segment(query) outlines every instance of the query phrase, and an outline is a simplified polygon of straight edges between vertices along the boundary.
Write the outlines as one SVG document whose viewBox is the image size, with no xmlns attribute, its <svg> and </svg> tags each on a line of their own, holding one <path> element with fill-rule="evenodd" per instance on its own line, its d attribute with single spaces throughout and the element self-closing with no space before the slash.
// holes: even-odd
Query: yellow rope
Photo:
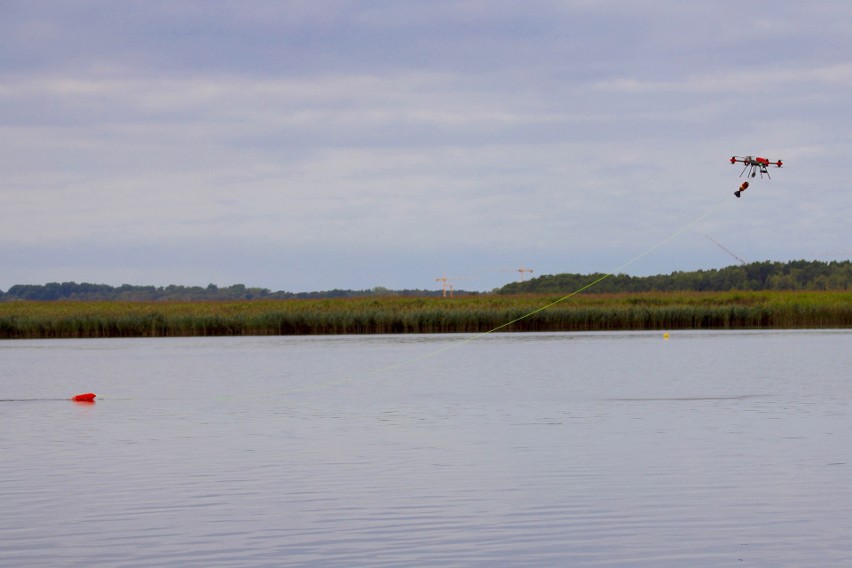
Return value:
<svg viewBox="0 0 852 568">
<path fill-rule="evenodd" d="M 455 349 L 495 332 L 503 329 L 552 307 L 594 286 L 609 277 L 619 273 L 624 269 L 663 246 L 721 208 L 725 204 L 730 202 L 729 198 L 724 198 L 716 205 L 712 207 L 682 227 L 643 252 L 622 265 L 572 292 L 552 302 L 487 331 L 479 333 L 444 347 L 404 361 L 376 368 L 366 373 L 363 377 L 369 377 L 378 375 L 428 359 L 450 350 Z M 338 380 L 289 389 L 284 392 L 292 392 L 343 383 L 346 379 Z"/>
</svg>

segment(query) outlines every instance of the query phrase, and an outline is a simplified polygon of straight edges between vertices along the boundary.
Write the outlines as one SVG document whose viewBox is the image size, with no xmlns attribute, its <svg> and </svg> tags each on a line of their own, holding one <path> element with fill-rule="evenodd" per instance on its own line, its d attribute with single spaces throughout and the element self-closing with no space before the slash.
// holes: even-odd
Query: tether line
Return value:
<svg viewBox="0 0 852 568">
<path fill-rule="evenodd" d="M 404 361 L 379 367 L 365 373 L 364 378 L 372 377 L 431 358 L 440 354 L 460 347 L 503 329 L 548 309 L 573 297 L 591 288 L 607 278 L 619 273 L 626 268 L 665 245 L 720 209 L 726 203 L 731 200 L 724 198 L 716 205 L 709 208 L 703 213 L 641 253 L 618 267 L 570 293 L 560 298 L 516 318 L 484 332 L 479 333 L 450 344 L 444 347 Z M 344 383 L 347 379 L 340 379 L 334 381 L 304 386 L 286 390 L 285 392 L 292 392 Z"/>
<path fill-rule="evenodd" d="M 363 374 L 364 378 L 372 377 L 434 357 L 440 354 L 463 346 L 533 316 L 575 296 L 593 287 L 602 281 L 618 273 L 666 244 L 721 208 L 729 200 L 723 199 L 717 204 L 641 253 L 613 270 L 595 279 L 572 292 L 516 318 L 506 322 L 487 331 L 479 333 L 416 357 L 396 363 L 374 368 Z M 331 386 L 344 383 L 352 377 L 345 377 L 340 379 L 325 381 L 287 389 L 278 392 L 288 393 Z M 0 402 L 25 402 L 70 400 L 66 399 L 42 398 L 43 399 L 0 399 Z M 231 400 L 254 397 L 243 395 L 228 395 L 215 398 Z M 110 400 L 136 400 L 133 398 L 120 398 Z M 253 396 L 267 396 L 263 394 Z"/>
</svg>

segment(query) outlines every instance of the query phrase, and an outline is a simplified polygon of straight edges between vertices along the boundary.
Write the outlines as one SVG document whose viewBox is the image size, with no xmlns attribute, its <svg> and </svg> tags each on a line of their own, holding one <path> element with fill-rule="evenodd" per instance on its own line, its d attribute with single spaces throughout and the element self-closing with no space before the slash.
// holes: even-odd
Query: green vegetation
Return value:
<svg viewBox="0 0 852 568">
<path fill-rule="evenodd" d="M 393 291 L 381 288 L 365 291 L 338 290 L 298 294 L 235 285 L 227 288 L 170 286 L 166 287 L 61 283 L 41 285 L 16 285 L 0 296 L 0 338 L 156 337 L 173 336 L 427 333 L 485 332 L 497 329 L 508 331 L 565 331 L 736 328 L 852 328 L 852 262 L 795 261 L 787 263 L 764 262 L 709 271 L 677 272 L 667 276 L 635 277 L 617 274 L 603 279 L 587 292 L 559 301 L 603 276 L 570 274 L 542 277 L 504 287 L 493 294 L 457 293 L 455 298 L 440 298 L 440 291 Z"/>
<path fill-rule="evenodd" d="M 839 261 L 825 262 L 798 260 L 785 263 L 764 261 L 704 271 L 676 272 L 669 275 L 634 277 L 624 274 L 612 275 L 594 286 L 594 293 L 617 293 L 695 291 L 720 291 L 741 290 L 745 291 L 780 290 L 846 290 L 852 288 L 852 261 Z M 505 294 L 532 293 L 547 294 L 570 293 L 605 275 L 603 274 L 582 275 L 578 274 L 544 275 L 525 282 L 513 283 L 502 288 L 497 292 Z"/>
<path fill-rule="evenodd" d="M 542 310 L 561 296 L 531 295 L 483 295 L 453 298 L 399 297 L 296 300 L 261 300 L 210 302 L 41 302 L 21 301 L 0 303 L 0 338 L 170 337 L 175 336 L 353 334 L 485 332 L 497 328 L 507 331 L 561 331 L 768 328 L 852 328 L 852 291 L 824 292 L 774 292 L 579 294 Z M 499 327 L 518 318 L 524 318 L 504 327 Z"/>
<path fill-rule="evenodd" d="M 765 261 L 705 271 L 677 272 L 667 275 L 637 277 L 621 274 L 609 276 L 590 289 L 589 293 L 631 293 L 644 292 L 762 290 L 846 290 L 852 288 L 852 261 L 826 262 L 798 260 L 785 263 Z M 65 282 L 61 283 L 54 282 L 42 285 L 14 285 L 6 293 L 0 292 L 0 302 L 24 300 L 41 301 L 71 300 L 84 301 L 170 302 L 175 301 L 221 301 L 275 299 L 369 298 L 402 297 L 412 298 L 441 296 L 441 290 L 391 290 L 380 287 L 361 291 L 339 289 L 315 292 L 295 293 L 246 286 L 241 284 L 221 288 L 213 284 L 204 287 L 170 286 L 165 287 L 124 285 L 117 287 L 101 284 Z M 605 275 L 560 274 L 552 276 L 543 276 L 524 282 L 510 284 L 494 291 L 500 294 L 568 294 L 580 289 Z M 455 290 L 455 297 L 477 295 L 477 292 Z"/>
<path fill-rule="evenodd" d="M 268 299 L 306 299 L 398 296 L 439 296 L 443 293 L 439 290 L 406 290 L 392 291 L 382 287 L 377 287 L 370 290 L 343 290 L 339 289 L 317 292 L 296 293 L 279 291 L 273 292 L 264 288 L 250 287 L 240 284 L 222 288 L 212 284 L 205 287 L 172 285 L 159 287 L 151 286 L 122 285 L 118 287 L 102 284 L 66 282 L 60 283 L 54 282 L 42 285 L 14 285 L 6 293 L 0 292 L 0 302 L 21 300 L 44 301 L 70 300 L 75 301 L 124 301 L 128 302 L 219 301 Z M 456 295 L 469 295 L 471 292 L 456 292 Z"/>
</svg>

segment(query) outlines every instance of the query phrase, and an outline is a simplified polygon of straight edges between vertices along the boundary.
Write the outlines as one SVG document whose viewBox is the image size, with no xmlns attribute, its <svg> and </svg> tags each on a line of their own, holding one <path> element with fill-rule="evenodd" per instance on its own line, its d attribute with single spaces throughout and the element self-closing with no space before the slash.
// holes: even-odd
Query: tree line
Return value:
<svg viewBox="0 0 852 568">
<path fill-rule="evenodd" d="M 784 263 L 765 261 L 716 269 L 687 272 L 674 272 L 668 275 L 638 277 L 621 274 L 612 275 L 595 284 L 589 293 L 620 293 L 698 291 L 702 292 L 794 290 L 848 290 L 852 284 L 852 261 L 833 261 L 829 262 L 796 260 Z M 580 289 L 607 275 L 600 273 L 587 275 L 567 274 L 546 275 L 523 282 L 510 283 L 497 291 L 502 294 L 533 293 L 569 293 Z"/>
<path fill-rule="evenodd" d="M 784 290 L 848 290 L 852 285 L 852 261 L 834 261 L 828 262 L 797 260 L 784 263 L 766 261 L 709 270 L 702 270 L 641 277 L 622 274 L 612 275 L 596 283 L 587 293 L 624 293 L 694 291 L 704 292 Z M 221 301 L 271 299 L 323 299 L 394 296 L 411 297 L 433 297 L 442 295 L 441 290 L 391 290 L 380 286 L 366 290 L 333 290 L 297 293 L 246 286 L 242 284 L 220 287 L 213 284 L 206 286 L 141 286 L 125 284 L 117 287 L 101 284 L 67 282 L 59 283 L 55 282 L 41 285 L 21 284 L 15 285 L 5 292 L 0 291 L 0 301 L 55 301 L 60 300 L 83 301 Z M 545 275 L 522 282 L 511 283 L 493 291 L 498 294 L 554 294 L 574 292 L 605 276 L 605 274 L 566 274 Z M 476 295 L 476 292 L 456 290 L 454 296 Z"/>
<path fill-rule="evenodd" d="M 116 287 L 104 284 L 65 282 L 54 282 L 41 285 L 23 284 L 14 285 L 5 292 L 0 291 L 0 301 L 59 301 L 136 301 L 143 302 L 172 301 L 221 301 L 275 299 L 321 299 L 392 296 L 440 296 L 442 291 L 426 290 L 403 290 L 395 291 L 380 287 L 367 290 L 350 290 L 336 289 L 324 291 L 297 293 L 282 291 L 275 292 L 266 288 L 250 287 L 240 284 L 224 287 L 211 284 L 205 287 L 173 285 L 165 286 L 144 286 L 124 284 Z"/>
</svg>

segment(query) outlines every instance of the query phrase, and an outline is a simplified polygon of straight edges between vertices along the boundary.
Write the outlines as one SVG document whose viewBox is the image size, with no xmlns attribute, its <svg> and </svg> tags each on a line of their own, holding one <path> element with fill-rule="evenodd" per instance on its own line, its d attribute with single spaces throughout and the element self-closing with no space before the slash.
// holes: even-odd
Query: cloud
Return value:
<svg viewBox="0 0 852 568">
<path fill-rule="evenodd" d="M 167 283 L 207 283 L 218 277 L 281 289 L 292 275 L 277 265 L 298 267 L 300 286 L 413 285 L 434 272 L 468 273 L 472 266 L 536 265 L 536 273 L 612 269 L 733 193 L 739 171 L 725 161 L 731 154 L 764 153 L 784 159 L 789 165 L 701 229 L 755 259 L 764 251 L 794 250 L 808 240 L 825 251 L 849 242 L 849 225 L 839 220 L 847 211 L 848 97 L 852 67 L 846 34 L 851 9 L 826 2 L 781 2 L 747 15 L 738 2 L 716 5 L 664 2 L 645 7 L 619 1 L 539 2 L 522 6 L 509 2 L 364 3 L 343 1 L 324 4 L 157 2 L 120 8 L 110 2 L 17 5 L 0 26 L 0 109 L 1 251 L 7 287 L 25 274 L 50 279 L 51 270 L 78 281 L 99 273 L 115 284 L 146 277 Z M 685 236 L 633 268 L 683 268 L 724 261 L 702 235 L 698 241 Z M 388 282 L 362 280 L 358 264 L 383 265 Z M 796 215 L 797 204 L 808 195 L 807 218 Z M 43 263 L 22 262 L 24 251 Z"/>
<path fill-rule="evenodd" d="M 852 84 L 852 64 L 847 63 L 817 67 L 808 67 L 795 69 L 783 68 L 768 69 L 762 66 L 752 70 L 738 71 L 689 76 L 679 81 L 651 81 L 628 78 L 615 79 L 598 82 L 592 87 L 597 90 L 627 93 L 694 93 L 727 94 L 743 92 L 751 92 L 758 88 L 762 90 L 776 89 L 788 86 L 804 88 L 811 92 L 815 87 L 830 87 L 849 88 Z"/>
</svg>

